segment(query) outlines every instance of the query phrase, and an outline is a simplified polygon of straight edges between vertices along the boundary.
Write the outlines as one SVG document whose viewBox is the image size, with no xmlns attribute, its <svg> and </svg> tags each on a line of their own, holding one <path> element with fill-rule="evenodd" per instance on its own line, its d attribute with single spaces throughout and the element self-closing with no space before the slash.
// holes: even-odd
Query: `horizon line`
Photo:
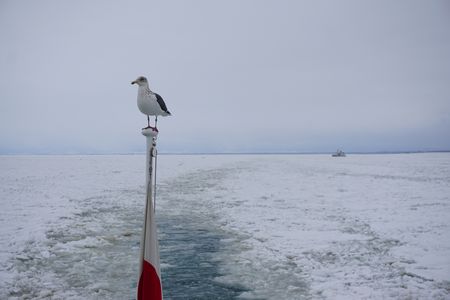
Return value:
<svg viewBox="0 0 450 300">
<path fill-rule="evenodd" d="M 244 152 L 232 151 L 230 152 L 160 152 L 159 155 L 325 155 L 332 154 L 335 152 L 325 151 L 272 151 Z M 0 156 L 62 156 L 93 155 L 91 156 L 100 155 L 144 155 L 145 151 L 140 152 L 114 152 L 110 153 L 104 152 L 90 152 L 68 153 L 49 152 L 47 153 L 0 153 Z M 350 151 L 345 153 L 349 155 L 354 154 L 409 154 L 432 153 L 449 153 L 450 150 L 410 150 L 394 151 L 384 150 L 382 151 Z"/>
</svg>

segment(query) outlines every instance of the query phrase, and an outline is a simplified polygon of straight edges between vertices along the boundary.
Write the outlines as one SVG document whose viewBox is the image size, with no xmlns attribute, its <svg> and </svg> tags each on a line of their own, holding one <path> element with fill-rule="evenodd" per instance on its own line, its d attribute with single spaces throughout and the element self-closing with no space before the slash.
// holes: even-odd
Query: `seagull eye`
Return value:
<svg viewBox="0 0 450 300">
<path fill-rule="evenodd" d="M 147 80 L 143 77 L 142 77 L 138 80 L 143 81 Z"/>
</svg>

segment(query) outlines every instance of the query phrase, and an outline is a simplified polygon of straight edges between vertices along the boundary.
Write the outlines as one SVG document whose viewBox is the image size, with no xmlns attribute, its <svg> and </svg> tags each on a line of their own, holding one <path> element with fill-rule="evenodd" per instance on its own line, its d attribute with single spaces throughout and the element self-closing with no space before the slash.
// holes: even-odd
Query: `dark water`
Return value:
<svg viewBox="0 0 450 300">
<path fill-rule="evenodd" d="M 220 240 L 226 237 L 224 233 L 212 231 L 195 218 L 190 219 L 185 216 L 165 218 L 160 217 L 158 223 L 160 235 L 160 252 L 162 268 L 162 275 L 164 299 L 235 299 L 241 293 L 247 289 L 237 286 L 228 286 L 215 281 L 214 279 L 222 275 L 219 270 L 219 262 L 216 257 L 221 250 Z"/>
<path fill-rule="evenodd" d="M 227 233 L 221 231 L 214 221 L 216 217 L 213 211 L 205 211 L 203 207 L 214 190 L 220 189 L 220 183 L 229 172 L 225 169 L 215 169 L 206 171 L 194 172 L 187 175 L 174 178 L 167 182 L 160 183 L 158 187 L 159 199 L 163 199 L 164 203 L 157 207 L 157 221 L 160 245 L 160 258 L 164 299 L 236 299 L 238 295 L 248 290 L 241 286 L 224 284 L 214 279 L 227 274 L 222 274 L 220 270 L 224 248 L 220 240 L 234 238 Z"/>
</svg>

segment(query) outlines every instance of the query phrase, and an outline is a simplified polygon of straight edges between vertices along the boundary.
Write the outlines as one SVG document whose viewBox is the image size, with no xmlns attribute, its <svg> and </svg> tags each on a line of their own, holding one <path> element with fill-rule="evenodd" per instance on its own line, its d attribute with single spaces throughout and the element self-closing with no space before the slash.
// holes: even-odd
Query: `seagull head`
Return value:
<svg viewBox="0 0 450 300">
<path fill-rule="evenodd" d="M 142 76 L 139 77 L 135 80 L 130 83 L 132 84 L 136 84 L 140 86 L 143 86 L 148 85 L 148 82 L 146 77 Z"/>
</svg>

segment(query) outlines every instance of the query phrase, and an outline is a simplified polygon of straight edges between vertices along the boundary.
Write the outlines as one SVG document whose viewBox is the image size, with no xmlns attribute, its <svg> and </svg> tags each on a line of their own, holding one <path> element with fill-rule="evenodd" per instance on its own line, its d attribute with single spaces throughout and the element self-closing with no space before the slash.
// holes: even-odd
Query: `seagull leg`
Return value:
<svg viewBox="0 0 450 300">
<path fill-rule="evenodd" d="M 157 131 L 157 124 L 158 116 L 155 116 L 155 128 Z"/>
<path fill-rule="evenodd" d="M 149 116 L 147 114 L 148 126 L 147 128 L 151 127 L 150 126 Z"/>
</svg>

